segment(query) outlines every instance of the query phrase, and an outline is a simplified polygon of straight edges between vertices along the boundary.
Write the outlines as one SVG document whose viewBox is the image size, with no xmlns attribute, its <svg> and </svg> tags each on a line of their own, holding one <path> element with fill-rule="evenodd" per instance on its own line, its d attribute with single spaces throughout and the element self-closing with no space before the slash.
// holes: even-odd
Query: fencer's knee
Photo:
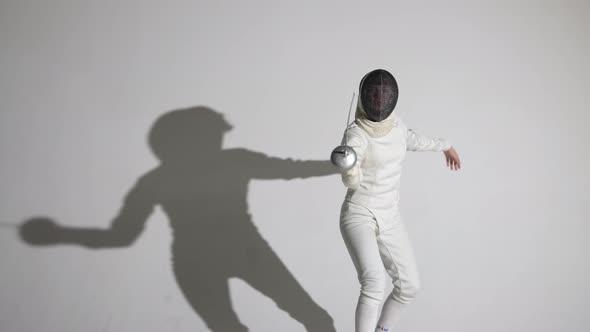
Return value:
<svg viewBox="0 0 590 332">
<path fill-rule="evenodd" d="M 386 284 L 386 277 L 382 271 L 366 271 L 359 279 L 361 286 L 361 301 L 367 304 L 373 304 L 380 305 L 383 299 L 385 294 Z"/>
<path fill-rule="evenodd" d="M 392 291 L 392 295 L 393 299 L 401 303 L 409 303 L 413 301 L 416 297 L 420 289 L 420 281 L 416 279 L 417 280 L 408 281 L 403 283 L 397 288 Z"/>
</svg>

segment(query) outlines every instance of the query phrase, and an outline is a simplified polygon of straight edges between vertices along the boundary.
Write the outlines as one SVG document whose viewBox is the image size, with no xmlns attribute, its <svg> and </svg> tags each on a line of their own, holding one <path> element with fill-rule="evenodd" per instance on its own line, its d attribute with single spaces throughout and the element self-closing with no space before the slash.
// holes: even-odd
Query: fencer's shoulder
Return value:
<svg viewBox="0 0 590 332">
<path fill-rule="evenodd" d="M 368 142 L 368 133 L 363 129 L 355 122 L 352 122 L 348 127 L 347 132 L 346 130 L 349 139 L 355 137 L 359 138 L 360 139 L 364 142 Z"/>
<path fill-rule="evenodd" d="M 407 127 L 405 122 L 403 116 L 397 115 L 396 113 L 394 120 L 394 126 L 398 127 L 405 128 Z"/>
<path fill-rule="evenodd" d="M 353 122 L 348 125 L 348 129 L 347 130 L 350 135 L 358 135 L 362 136 L 366 135 L 366 132 L 355 122 Z"/>
</svg>

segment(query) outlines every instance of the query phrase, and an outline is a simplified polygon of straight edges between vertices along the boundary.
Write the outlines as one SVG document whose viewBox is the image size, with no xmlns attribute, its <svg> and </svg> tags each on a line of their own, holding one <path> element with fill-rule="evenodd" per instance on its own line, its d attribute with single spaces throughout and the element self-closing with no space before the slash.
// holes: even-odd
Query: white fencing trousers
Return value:
<svg viewBox="0 0 590 332">
<path fill-rule="evenodd" d="M 387 298 L 403 304 L 411 302 L 415 297 L 420 287 L 417 266 L 406 228 L 397 209 L 383 213 L 377 213 L 377 216 L 368 209 L 358 204 L 345 200 L 342 205 L 340 216 L 340 230 L 346 246 L 357 272 L 358 279 L 360 283 L 360 293 L 357 304 L 355 319 L 355 332 L 374 332 L 379 318 L 379 308 L 385 296 L 386 280 L 385 270 L 392 279 L 394 288 Z"/>
</svg>

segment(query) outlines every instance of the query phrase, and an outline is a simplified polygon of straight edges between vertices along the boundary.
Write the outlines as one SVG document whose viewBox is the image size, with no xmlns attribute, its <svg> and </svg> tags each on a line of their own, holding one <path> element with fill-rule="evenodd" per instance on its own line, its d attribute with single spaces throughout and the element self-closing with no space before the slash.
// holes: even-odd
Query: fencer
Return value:
<svg viewBox="0 0 590 332">
<path fill-rule="evenodd" d="M 435 151 L 444 152 L 450 170 L 457 170 L 461 167 L 459 156 L 448 139 L 423 136 L 408 128 L 400 116 L 393 112 L 398 99 L 398 85 L 392 74 L 382 69 L 377 69 L 365 75 L 359 84 L 359 94 L 354 121 L 348 127 L 342 140 L 356 152 L 356 161 L 353 167 L 341 173 L 342 181 L 347 189 L 340 213 L 340 232 L 357 273 L 360 289 L 355 314 L 355 332 L 392 331 L 399 318 L 404 306 L 414 299 L 420 287 L 420 280 L 412 247 L 398 207 L 400 195 L 400 178 L 406 151 Z M 380 313 L 379 309 L 385 295 L 386 279 L 385 270 L 393 281 L 393 290 L 387 297 Z"/>
</svg>

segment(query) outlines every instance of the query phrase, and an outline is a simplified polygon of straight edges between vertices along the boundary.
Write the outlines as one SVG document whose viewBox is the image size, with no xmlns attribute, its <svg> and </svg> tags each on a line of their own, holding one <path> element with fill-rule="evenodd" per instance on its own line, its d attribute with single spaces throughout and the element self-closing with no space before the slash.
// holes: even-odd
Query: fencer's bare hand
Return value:
<svg viewBox="0 0 590 332">
<path fill-rule="evenodd" d="M 461 163 L 458 154 L 455 149 L 452 146 L 449 150 L 445 151 L 444 152 L 446 159 L 447 166 L 452 170 L 459 170 L 461 167 Z"/>
</svg>

